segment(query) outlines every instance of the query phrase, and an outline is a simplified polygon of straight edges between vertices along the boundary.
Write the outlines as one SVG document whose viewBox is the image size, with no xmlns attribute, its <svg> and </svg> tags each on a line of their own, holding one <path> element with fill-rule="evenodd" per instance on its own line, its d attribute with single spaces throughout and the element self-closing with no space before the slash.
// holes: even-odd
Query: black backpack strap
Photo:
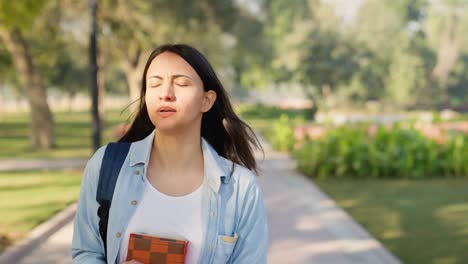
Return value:
<svg viewBox="0 0 468 264">
<path fill-rule="evenodd" d="M 99 232 L 104 245 L 105 255 L 107 258 L 107 243 L 106 243 L 109 212 L 115 187 L 122 165 L 125 160 L 129 150 L 131 143 L 127 142 L 114 142 L 108 144 L 105 151 L 101 165 L 98 185 L 96 195 L 96 201 L 100 204 L 97 213 L 100 219 L 99 222 Z"/>
</svg>

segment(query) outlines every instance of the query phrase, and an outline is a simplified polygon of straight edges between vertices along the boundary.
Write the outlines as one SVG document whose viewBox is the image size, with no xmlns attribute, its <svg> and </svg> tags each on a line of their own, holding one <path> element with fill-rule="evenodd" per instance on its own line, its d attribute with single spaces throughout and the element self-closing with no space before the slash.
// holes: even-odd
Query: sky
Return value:
<svg viewBox="0 0 468 264">
<path fill-rule="evenodd" d="M 323 2 L 328 3 L 335 4 L 336 9 L 335 10 L 336 14 L 340 17 L 342 17 L 345 22 L 351 22 L 355 16 L 361 5 L 363 4 L 364 0 L 322 0 Z"/>
<path fill-rule="evenodd" d="M 342 17 L 345 22 L 351 22 L 355 16 L 358 10 L 365 0 L 320 0 L 326 3 L 334 4 L 336 8 L 336 14 L 340 17 Z M 255 1 L 249 0 L 236 0 L 236 2 L 248 8 L 254 13 L 259 13 L 260 9 L 259 4 L 261 4 L 259 0 Z"/>
</svg>

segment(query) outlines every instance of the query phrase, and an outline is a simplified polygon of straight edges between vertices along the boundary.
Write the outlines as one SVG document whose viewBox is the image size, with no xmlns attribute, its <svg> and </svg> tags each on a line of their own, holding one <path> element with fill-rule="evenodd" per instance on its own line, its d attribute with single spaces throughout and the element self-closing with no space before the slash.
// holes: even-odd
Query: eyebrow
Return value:
<svg viewBox="0 0 468 264">
<path fill-rule="evenodd" d="M 173 80 L 175 78 L 184 77 L 189 79 L 192 80 L 192 78 L 186 75 L 181 74 L 177 74 L 172 76 Z M 156 78 L 162 80 L 163 80 L 163 77 L 157 75 L 153 75 L 149 77 L 146 79 Z"/>
</svg>

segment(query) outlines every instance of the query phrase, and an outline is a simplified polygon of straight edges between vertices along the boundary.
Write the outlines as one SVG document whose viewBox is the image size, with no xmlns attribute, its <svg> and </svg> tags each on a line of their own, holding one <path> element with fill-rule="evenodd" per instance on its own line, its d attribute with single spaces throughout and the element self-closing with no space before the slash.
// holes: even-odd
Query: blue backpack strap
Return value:
<svg viewBox="0 0 468 264">
<path fill-rule="evenodd" d="M 103 157 L 101 165 L 98 185 L 96 195 L 96 200 L 99 204 L 98 212 L 97 213 L 100 219 L 99 222 L 99 232 L 104 245 L 105 255 L 107 258 L 107 245 L 106 241 L 107 233 L 107 227 L 110 209 L 115 187 L 122 165 L 125 160 L 129 150 L 131 143 L 127 142 L 114 142 L 108 144 Z"/>
</svg>

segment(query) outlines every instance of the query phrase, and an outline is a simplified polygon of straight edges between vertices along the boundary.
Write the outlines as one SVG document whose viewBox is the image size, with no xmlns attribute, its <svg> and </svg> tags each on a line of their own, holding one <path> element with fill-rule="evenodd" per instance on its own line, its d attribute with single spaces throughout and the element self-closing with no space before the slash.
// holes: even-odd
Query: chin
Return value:
<svg viewBox="0 0 468 264">
<path fill-rule="evenodd" d="M 165 120 L 162 122 L 157 122 L 155 126 L 157 129 L 159 131 L 163 133 L 172 133 L 176 132 L 181 129 L 181 128 L 180 124 L 178 124 L 171 122 L 164 122 Z"/>
</svg>

